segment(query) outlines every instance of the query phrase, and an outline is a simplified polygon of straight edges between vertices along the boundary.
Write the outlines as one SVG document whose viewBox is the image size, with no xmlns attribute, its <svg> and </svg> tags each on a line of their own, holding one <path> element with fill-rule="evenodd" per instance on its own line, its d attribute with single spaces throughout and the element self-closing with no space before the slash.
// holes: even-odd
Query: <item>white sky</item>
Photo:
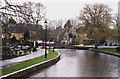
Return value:
<svg viewBox="0 0 120 79">
<path fill-rule="evenodd" d="M 50 19 L 63 19 L 76 18 L 76 16 L 78 16 L 80 12 L 83 8 L 85 5 L 86 4 L 103 3 L 104 4 L 110 5 L 108 6 L 112 9 L 112 13 L 115 14 L 118 12 L 118 0 L 114 0 L 113 2 L 110 0 L 105 1 L 101 0 L 102 1 L 95 0 L 97 1 L 93 0 L 87 0 L 83 1 L 79 0 L 80 1 L 75 0 L 71 0 L 71 1 L 66 2 L 68 1 L 53 2 L 55 1 L 51 2 L 43 2 L 44 5 L 47 6 L 47 10 L 46 17 L 48 17 Z"/>
<path fill-rule="evenodd" d="M 112 13 L 115 14 L 118 12 L 118 3 L 120 0 L 105 0 L 107 1 L 103 0 L 83 0 L 85 1 L 81 0 L 9 0 L 12 1 L 19 3 L 28 2 L 28 1 L 35 2 L 41 2 L 46 8 L 46 12 L 47 10 L 46 14 L 46 18 L 50 19 L 51 20 L 66 19 L 72 18 L 76 18 L 76 16 L 78 16 L 80 12 L 86 3 L 87 4 L 101 3 L 109 5 L 112 10 Z"/>
</svg>

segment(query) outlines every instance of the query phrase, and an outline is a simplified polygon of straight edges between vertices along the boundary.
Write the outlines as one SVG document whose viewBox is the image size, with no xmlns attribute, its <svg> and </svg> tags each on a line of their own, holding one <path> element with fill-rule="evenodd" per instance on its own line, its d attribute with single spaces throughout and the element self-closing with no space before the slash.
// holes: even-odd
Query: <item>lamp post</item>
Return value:
<svg viewBox="0 0 120 79">
<path fill-rule="evenodd" d="M 54 41 L 53 52 L 55 51 L 55 43 Z"/>
<path fill-rule="evenodd" d="M 45 58 L 47 58 L 47 20 L 45 20 L 44 24 L 45 22 Z"/>
</svg>

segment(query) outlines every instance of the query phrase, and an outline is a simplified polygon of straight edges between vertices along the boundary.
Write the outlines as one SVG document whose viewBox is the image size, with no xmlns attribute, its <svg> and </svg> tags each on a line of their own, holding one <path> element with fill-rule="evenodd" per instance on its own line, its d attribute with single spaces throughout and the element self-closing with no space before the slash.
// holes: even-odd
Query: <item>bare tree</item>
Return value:
<svg viewBox="0 0 120 79">
<path fill-rule="evenodd" d="M 120 15 L 119 14 L 115 16 L 115 30 L 118 32 L 116 33 L 118 40 L 119 43 L 120 41 Z"/>
<path fill-rule="evenodd" d="M 50 21 L 49 26 L 48 24 L 49 28 L 49 34 L 48 35 L 50 36 L 48 36 L 50 40 L 56 42 L 57 41 L 59 36 L 60 36 L 61 33 L 62 35 L 63 27 L 62 29 L 63 24 L 63 20 L 59 19 L 61 20 L 54 20 Z"/>
<path fill-rule="evenodd" d="M 4 6 L 0 6 L 0 16 L 1 14 L 0 18 L 1 17 L 0 21 L 1 21 L 3 27 L 3 31 L 6 33 L 7 33 L 9 32 L 9 28 L 8 27 L 12 24 L 20 24 L 18 23 L 28 24 L 28 26 L 31 24 L 35 26 L 35 27 L 38 26 L 39 26 L 39 21 L 43 20 L 45 16 L 45 9 L 44 5 L 43 5 L 40 3 L 36 3 L 28 2 L 21 5 L 16 4 L 12 4 L 10 3 L 6 0 L 3 1 L 5 1 L 5 5 Z M 8 34 L 4 34 L 6 35 Z"/>
<path fill-rule="evenodd" d="M 15 18 L 20 18 L 15 21 L 17 21 L 21 19 L 21 20 L 25 20 L 23 21 L 30 24 L 35 24 L 36 25 L 40 23 L 38 22 L 45 18 L 45 9 L 44 5 L 40 4 L 42 3 L 37 3 L 29 2 L 22 4 L 24 5 L 11 4 L 6 0 L 5 1 L 6 5 L 2 7 L 0 7 L 0 12 L 2 16 L 12 18 L 12 19 Z"/>
<path fill-rule="evenodd" d="M 63 20 L 61 19 L 57 20 L 51 20 L 49 24 L 49 25 L 51 29 L 55 29 L 59 27 L 62 27 L 63 25 Z"/>
<path fill-rule="evenodd" d="M 37 3 L 29 2 L 28 3 L 24 3 L 23 6 L 22 12 L 28 13 L 29 16 L 25 16 L 25 15 L 23 16 L 27 18 L 27 20 L 28 20 L 34 24 L 37 25 L 39 24 L 39 21 L 43 20 L 45 17 L 45 12 L 46 14 L 45 9 L 45 8 L 41 3 Z"/>
<path fill-rule="evenodd" d="M 89 37 L 90 38 L 94 40 L 95 44 L 95 48 L 97 48 L 98 45 L 100 41 L 100 40 L 104 39 L 105 41 L 109 34 L 109 26 L 111 22 L 111 13 L 110 15 L 111 10 L 107 5 L 101 4 L 95 4 L 93 5 L 85 5 L 85 6 L 81 12 L 80 16 L 78 17 L 84 24 L 87 31 L 87 33 Z"/>
</svg>

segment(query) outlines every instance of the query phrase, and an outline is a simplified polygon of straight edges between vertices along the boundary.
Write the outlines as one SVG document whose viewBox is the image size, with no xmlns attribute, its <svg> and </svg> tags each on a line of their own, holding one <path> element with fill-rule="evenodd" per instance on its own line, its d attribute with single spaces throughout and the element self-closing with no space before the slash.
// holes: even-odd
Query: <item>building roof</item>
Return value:
<svg viewBox="0 0 120 79">
<path fill-rule="evenodd" d="M 16 25 L 12 25 L 9 27 L 10 33 L 23 33 L 27 30 L 29 29 L 23 24 L 18 24 Z"/>
<path fill-rule="evenodd" d="M 19 24 L 15 25 L 12 25 L 9 27 L 10 33 L 26 33 L 24 32 L 28 31 L 28 29 L 32 30 L 36 30 L 36 29 L 39 30 L 37 29 L 42 29 L 42 26 L 27 25 L 22 23 Z M 37 28 L 35 28 L 35 27 L 36 27 Z"/>
</svg>

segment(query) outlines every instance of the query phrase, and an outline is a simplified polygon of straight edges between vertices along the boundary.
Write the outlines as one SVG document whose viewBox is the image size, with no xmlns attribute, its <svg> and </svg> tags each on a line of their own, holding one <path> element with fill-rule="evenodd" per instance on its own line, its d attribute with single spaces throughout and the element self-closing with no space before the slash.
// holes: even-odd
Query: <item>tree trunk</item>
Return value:
<svg viewBox="0 0 120 79">
<path fill-rule="evenodd" d="M 98 49 L 98 44 L 96 42 L 95 46 L 95 49 Z"/>
</svg>

